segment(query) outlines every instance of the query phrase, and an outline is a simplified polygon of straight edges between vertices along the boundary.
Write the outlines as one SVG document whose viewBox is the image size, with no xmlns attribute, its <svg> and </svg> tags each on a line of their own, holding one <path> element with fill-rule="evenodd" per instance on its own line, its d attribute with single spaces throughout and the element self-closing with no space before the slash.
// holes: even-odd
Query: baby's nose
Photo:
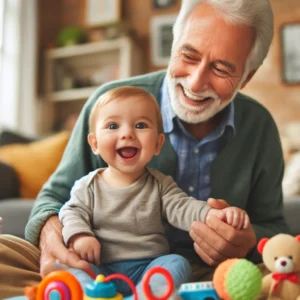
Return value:
<svg viewBox="0 0 300 300">
<path fill-rule="evenodd" d="M 122 132 L 121 138 L 124 139 L 130 139 L 134 138 L 134 132 L 132 128 L 124 128 L 124 130 Z"/>
</svg>

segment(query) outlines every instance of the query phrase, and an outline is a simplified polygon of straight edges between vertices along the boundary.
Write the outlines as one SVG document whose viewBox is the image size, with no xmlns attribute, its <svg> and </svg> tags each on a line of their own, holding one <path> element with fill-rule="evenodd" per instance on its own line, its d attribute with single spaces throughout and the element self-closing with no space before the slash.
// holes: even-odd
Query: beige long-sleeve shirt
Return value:
<svg viewBox="0 0 300 300">
<path fill-rule="evenodd" d="M 135 182 L 129 186 L 121 188 L 112 188 L 103 180 L 100 174 L 103 169 L 93 171 L 76 182 L 71 192 L 71 198 L 62 208 L 59 214 L 59 218 L 63 225 L 63 236 L 66 246 L 72 236 L 79 233 L 88 233 L 97 237 L 101 245 L 101 262 L 105 263 L 123 260 L 156 257 L 170 252 L 164 228 L 164 219 L 176 227 L 188 231 L 193 221 L 205 221 L 206 214 L 210 208 L 205 201 L 200 201 L 186 195 L 177 185 L 171 176 L 166 176 L 152 168 L 147 168 L 145 173 Z"/>
</svg>

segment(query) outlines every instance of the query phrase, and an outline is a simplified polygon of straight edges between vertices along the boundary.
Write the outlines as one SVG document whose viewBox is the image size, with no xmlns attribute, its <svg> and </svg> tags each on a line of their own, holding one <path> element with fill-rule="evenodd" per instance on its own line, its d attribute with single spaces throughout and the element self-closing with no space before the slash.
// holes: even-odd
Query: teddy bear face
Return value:
<svg viewBox="0 0 300 300">
<path fill-rule="evenodd" d="M 300 242 L 294 237 L 290 235 L 284 234 L 278 234 L 269 240 L 264 247 L 262 255 L 263 261 L 268 269 L 272 272 L 280 273 L 284 273 L 299 272 L 300 270 Z"/>
</svg>

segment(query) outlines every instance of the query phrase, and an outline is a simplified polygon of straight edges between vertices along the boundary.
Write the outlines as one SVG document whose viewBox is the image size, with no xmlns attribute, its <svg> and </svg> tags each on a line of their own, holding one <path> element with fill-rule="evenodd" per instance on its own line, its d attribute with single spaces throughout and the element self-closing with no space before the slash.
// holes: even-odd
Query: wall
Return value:
<svg viewBox="0 0 300 300">
<path fill-rule="evenodd" d="M 269 55 L 262 66 L 255 75 L 253 79 L 244 90 L 244 92 L 260 101 L 270 110 L 280 128 L 287 122 L 295 120 L 300 120 L 300 85 L 291 86 L 287 86 L 282 83 L 281 76 L 281 60 L 279 31 L 281 25 L 289 22 L 300 21 L 300 7 L 299 0 L 270 0 L 274 11 L 275 21 L 275 36 L 270 51 Z M 40 13 L 39 17 L 40 23 L 40 59 L 44 49 L 54 41 L 61 27 L 76 24 L 82 24 L 82 10 L 85 0 L 39 0 L 40 6 Z M 158 69 L 152 65 L 150 58 L 149 26 L 151 17 L 155 15 L 176 13 L 179 9 L 180 4 L 180 0 L 177 0 L 174 5 L 166 9 L 154 9 L 152 6 L 152 0 L 123 0 L 122 7 L 122 17 L 136 32 L 138 42 L 147 58 L 145 62 L 145 70 L 152 71 Z"/>
<path fill-rule="evenodd" d="M 300 21 L 300 4 L 299 0 L 289 0 L 285 1 L 279 0 L 271 0 L 271 4 L 274 12 L 274 29 L 275 35 L 268 55 L 262 67 L 258 71 L 250 83 L 244 90 L 245 93 L 252 96 L 262 102 L 271 112 L 281 130 L 283 129 L 283 125 L 292 121 L 300 121 L 300 85 L 291 85 L 291 86 L 284 84 L 281 78 L 281 60 L 280 37 L 280 27 L 284 24 Z"/>
<path fill-rule="evenodd" d="M 133 0 L 125 0 L 126 4 L 124 7 L 124 15 L 128 21 L 129 25 L 134 28 L 140 41 L 140 44 L 146 54 L 147 60 L 147 65 L 146 69 L 150 72 L 160 68 L 154 66 L 151 62 L 150 55 L 150 42 L 149 31 L 150 21 L 151 17 L 157 15 L 174 14 L 179 11 L 181 1 L 177 0 L 175 2 L 172 6 L 162 9 L 153 8 L 152 4 L 152 0 L 145 0 L 141 1 Z"/>
</svg>

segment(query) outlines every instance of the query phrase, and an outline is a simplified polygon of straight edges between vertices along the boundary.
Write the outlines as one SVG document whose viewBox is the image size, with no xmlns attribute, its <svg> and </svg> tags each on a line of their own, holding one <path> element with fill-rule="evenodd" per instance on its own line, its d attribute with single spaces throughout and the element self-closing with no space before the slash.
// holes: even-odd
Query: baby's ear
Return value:
<svg viewBox="0 0 300 300">
<path fill-rule="evenodd" d="M 155 153 L 154 153 L 156 156 L 160 154 L 160 152 L 165 140 L 165 135 L 162 133 L 160 133 L 158 137 L 156 142 L 156 146 Z"/>
<path fill-rule="evenodd" d="M 97 140 L 95 134 L 92 132 L 91 131 L 88 135 L 88 142 L 94 154 L 97 155 L 98 153 Z"/>
</svg>

